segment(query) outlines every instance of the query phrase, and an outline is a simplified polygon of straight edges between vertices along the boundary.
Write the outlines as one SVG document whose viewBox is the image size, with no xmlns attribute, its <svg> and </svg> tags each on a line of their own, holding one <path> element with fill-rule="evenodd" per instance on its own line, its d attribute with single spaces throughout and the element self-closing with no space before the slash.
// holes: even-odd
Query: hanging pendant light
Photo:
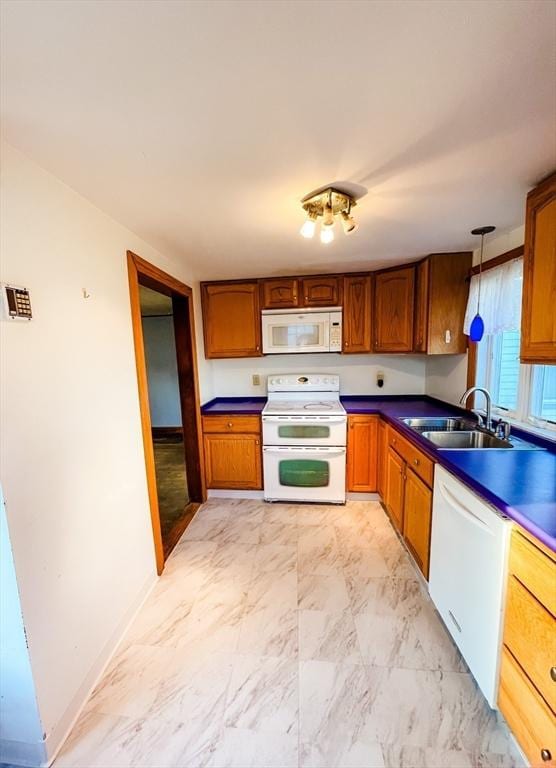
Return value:
<svg viewBox="0 0 556 768">
<path fill-rule="evenodd" d="M 484 322 L 480 314 L 480 302 L 481 288 L 482 270 L 483 258 L 484 236 L 496 230 L 495 226 L 484 226 L 472 230 L 471 235 L 481 235 L 481 244 L 479 268 L 478 283 L 477 308 L 477 312 L 472 321 L 470 327 L 469 337 L 471 341 L 478 342 L 482 339 L 484 332 Z"/>
</svg>

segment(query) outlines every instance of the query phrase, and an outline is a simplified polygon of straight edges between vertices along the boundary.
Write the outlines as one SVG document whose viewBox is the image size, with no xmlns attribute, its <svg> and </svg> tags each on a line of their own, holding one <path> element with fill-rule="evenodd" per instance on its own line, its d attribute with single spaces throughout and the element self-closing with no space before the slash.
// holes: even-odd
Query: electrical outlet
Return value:
<svg viewBox="0 0 556 768">
<path fill-rule="evenodd" d="M 253 374 L 252 377 L 252 384 L 255 386 L 260 386 L 261 383 L 260 376 L 259 374 Z"/>
<path fill-rule="evenodd" d="M 384 373 L 382 372 L 377 372 L 377 387 L 382 388 L 384 384 Z"/>
</svg>

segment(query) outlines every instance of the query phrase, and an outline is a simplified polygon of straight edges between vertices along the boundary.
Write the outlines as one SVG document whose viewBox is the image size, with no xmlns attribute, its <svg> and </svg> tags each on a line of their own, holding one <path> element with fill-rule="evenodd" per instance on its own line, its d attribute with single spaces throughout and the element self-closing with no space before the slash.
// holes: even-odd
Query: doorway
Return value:
<svg viewBox="0 0 556 768">
<path fill-rule="evenodd" d="M 206 496 L 203 478 L 199 400 L 197 375 L 192 292 L 190 288 L 132 253 L 128 251 L 128 266 L 131 304 L 145 459 L 157 570 L 161 573 L 165 561 Z"/>
</svg>

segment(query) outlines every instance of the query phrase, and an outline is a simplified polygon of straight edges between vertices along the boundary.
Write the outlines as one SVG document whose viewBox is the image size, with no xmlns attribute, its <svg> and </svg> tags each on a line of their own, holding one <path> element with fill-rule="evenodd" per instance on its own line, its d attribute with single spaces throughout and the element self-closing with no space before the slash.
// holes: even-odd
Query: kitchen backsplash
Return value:
<svg viewBox="0 0 556 768">
<path fill-rule="evenodd" d="M 426 358 L 417 356 L 341 355 L 328 353 L 318 354 L 285 355 L 256 358 L 212 360 L 212 384 L 213 396 L 237 396 L 266 395 L 266 379 L 270 374 L 295 372 L 313 373 L 318 372 L 337 373 L 340 377 L 342 394 L 424 394 L 426 390 Z M 384 373 L 384 386 L 379 388 L 376 382 L 378 372 Z M 260 375 L 260 385 L 254 385 L 252 381 L 253 374 Z"/>
</svg>

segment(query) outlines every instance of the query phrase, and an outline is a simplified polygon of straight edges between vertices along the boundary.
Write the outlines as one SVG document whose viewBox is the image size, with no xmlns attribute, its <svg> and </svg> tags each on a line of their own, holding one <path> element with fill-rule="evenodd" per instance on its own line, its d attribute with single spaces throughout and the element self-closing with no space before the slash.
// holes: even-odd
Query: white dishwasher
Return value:
<svg viewBox="0 0 556 768">
<path fill-rule="evenodd" d="M 497 707 L 497 698 L 509 540 L 511 521 L 505 518 L 440 466 L 436 464 L 434 486 L 429 588 L 430 596 L 492 709 Z"/>
</svg>

